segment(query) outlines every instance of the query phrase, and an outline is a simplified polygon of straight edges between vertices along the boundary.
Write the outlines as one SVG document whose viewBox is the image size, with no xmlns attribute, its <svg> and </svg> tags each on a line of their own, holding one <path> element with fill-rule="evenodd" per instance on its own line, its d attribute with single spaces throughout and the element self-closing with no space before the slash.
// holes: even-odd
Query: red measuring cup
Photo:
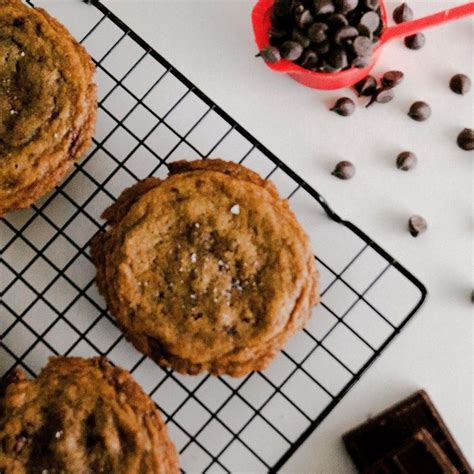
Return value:
<svg viewBox="0 0 474 474">
<path fill-rule="evenodd" d="M 387 27 L 387 13 L 383 0 L 380 0 L 381 15 L 384 28 L 380 40 L 374 47 L 370 65 L 365 68 L 357 68 L 353 67 L 336 73 L 312 72 L 290 61 L 282 60 L 275 64 L 266 63 L 268 67 L 277 72 L 286 73 L 293 79 L 305 85 L 316 89 L 331 90 L 352 86 L 368 75 L 370 71 L 375 65 L 385 44 L 396 38 L 408 36 L 431 27 L 474 14 L 474 2 L 472 2 L 443 11 L 418 19 Z M 252 11 L 252 22 L 257 45 L 260 50 L 269 45 L 269 37 L 268 32 L 271 25 L 271 12 L 274 0 L 259 0 Z"/>
</svg>

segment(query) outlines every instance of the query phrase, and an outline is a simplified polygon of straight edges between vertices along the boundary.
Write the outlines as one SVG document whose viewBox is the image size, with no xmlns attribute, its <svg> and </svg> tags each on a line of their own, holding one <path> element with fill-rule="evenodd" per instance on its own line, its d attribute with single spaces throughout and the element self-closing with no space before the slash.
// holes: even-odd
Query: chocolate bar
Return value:
<svg viewBox="0 0 474 474">
<path fill-rule="evenodd" d="M 461 474 L 472 474 L 472 470 L 437 411 L 426 392 L 421 390 L 347 433 L 343 437 L 346 448 L 357 468 L 362 472 L 370 467 L 406 442 L 407 439 L 413 436 L 422 428 L 426 429 L 454 467 Z"/>
<path fill-rule="evenodd" d="M 445 454 L 426 429 L 422 428 L 412 436 L 405 441 L 401 446 L 370 467 L 364 470 L 362 474 L 458 474 L 459 472 L 453 465 Z"/>
</svg>

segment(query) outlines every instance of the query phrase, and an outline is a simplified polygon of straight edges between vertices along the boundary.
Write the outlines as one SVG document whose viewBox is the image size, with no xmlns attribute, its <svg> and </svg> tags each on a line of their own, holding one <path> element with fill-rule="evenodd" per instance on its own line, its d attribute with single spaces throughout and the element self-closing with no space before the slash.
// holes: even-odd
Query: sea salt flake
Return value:
<svg viewBox="0 0 474 474">
<path fill-rule="evenodd" d="M 13 109 L 11 109 L 10 112 L 11 115 L 13 115 L 17 114 L 17 111 Z"/>
<path fill-rule="evenodd" d="M 24 57 L 25 56 L 25 52 L 23 50 L 20 54 L 21 57 Z"/>
<path fill-rule="evenodd" d="M 190 299 L 195 300 L 197 299 L 195 298 L 197 298 L 195 294 L 191 293 L 193 294 L 190 294 Z"/>
<path fill-rule="evenodd" d="M 192 253 L 191 256 L 191 261 L 192 263 L 196 263 L 197 259 L 197 255 L 194 253 Z"/>
<path fill-rule="evenodd" d="M 234 215 L 239 215 L 240 213 L 240 205 L 238 204 L 236 204 L 231 207 L 230 212 Z"/>
<path fill-rule="evenodd" d="M 55 433 L 55 438 L 58 439 L 63 435 L 63 431 L 62 430 Z"/>
<path fill-rule="evenodd" d="M 200 225 L 197 221 L 194 225 L 195 228 L 199 228 L 200 226 Z"/>
</svg>

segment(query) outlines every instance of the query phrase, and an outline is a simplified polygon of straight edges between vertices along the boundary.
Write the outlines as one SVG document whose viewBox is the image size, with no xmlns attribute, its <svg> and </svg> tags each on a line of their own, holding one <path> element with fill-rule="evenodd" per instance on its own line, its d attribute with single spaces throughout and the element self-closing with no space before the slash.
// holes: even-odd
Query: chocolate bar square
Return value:
<svg viewBox="0 0 474 474">
<path fill-rule="evenodd" d="M 363 474 L 457 474 L 460 472 L 453 465 L 426 429 L 422 428 L 400 446 L 382 459 L 363 471 Z"/>
<path fill-rule="evenodd" d="M 345 434 L 343 440 L 347 450 L 359 471 L 363 471 L 382 459 L 394 449 L 401 446 L 404 442 L 422 428 L 427 430 L 455 468 L 462 474 L 472 474 L 472 470 L 437 411 L 426 392 L 421 390 L 371 419 L 365 423 Z"/>
</svg>

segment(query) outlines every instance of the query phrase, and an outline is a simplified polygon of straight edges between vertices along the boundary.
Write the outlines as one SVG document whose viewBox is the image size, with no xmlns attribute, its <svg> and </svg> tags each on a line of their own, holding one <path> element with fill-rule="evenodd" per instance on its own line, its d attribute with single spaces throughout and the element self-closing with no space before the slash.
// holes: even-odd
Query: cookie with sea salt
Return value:
<svg viewBox="0 0 474 474">
<path fill-rule="evenodd" d="M 163 474 L 175 474 L 179 472 L 177 452 L 168 436 L 167 429 L 154 403 L 142 390 L 127 371 L 110 365 L 104 357 L 88 359 L 68 357 L 56 357 L 51 359 L 36 379 L 28 380 L 23 371 L 17 369 L 4 379 L 0 379 L 0 472 L 5 474 L 48 473 L 90 474 L 103 473 L 130 474 L 144 473 Z"/>
<path fill-rule="evenodd" d="M 0 217 L 8 212 L 27 207 L 59 184 L 90 145 L 96 122 L 96 87 L 93 81 L 94 65 L 84 48 L 76 42 L 66 29 L 43 9 L 29 7 L 19 0 L 0 0 Z"/>
<path fill-rule="evenodd" d="M 180 161 L 169 164 L 170 175 L 164 180 L 149 178 L 124 191 L 118 200 L 102 214 L 107 222 L 106 230 L 97 233 L 92 242 L 91 253 L 97 268 L 97 283 L 120 327 L 129 341 L 159 364 L 183 373 L 196 374 L 205 371 L 215 374 L 243 375 L 251 371 L 265 368 L 294 333 L 303 327 L 310 316 L 312 307 L 318 302 L 316 269 L 309 240 L 286 201 L 280 198 L 273 184 L 240 165 L 215 159 L 192 161 Z"/>
</svg>

